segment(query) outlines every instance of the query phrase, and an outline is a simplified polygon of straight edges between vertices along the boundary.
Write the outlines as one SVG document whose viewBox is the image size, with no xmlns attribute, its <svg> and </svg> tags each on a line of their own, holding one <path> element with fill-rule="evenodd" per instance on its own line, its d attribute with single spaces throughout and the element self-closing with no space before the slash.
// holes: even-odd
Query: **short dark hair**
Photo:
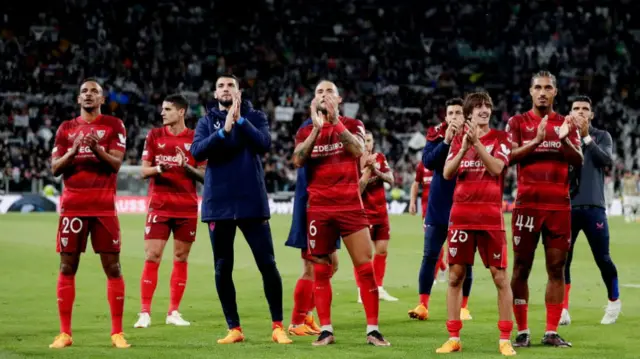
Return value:
<svg viewBox="0 0 640 359">
<path fill-rule="evenodd" d="M 576 102 L 585 102 L 589 103 L 590 107 L 592 106 L 592 101 L 588 96 L 584 95 L 579 95 L 573 98 L 575 99 L 572 100 L 572 104 Z"/>
<path fill-rule="evenodd" d="M 182 109 L 186 111 L 189 105 L 189 103 L 185 96 L 184 96 L 180 94 L 172 94 L 167 96 L 164 100 L 164 101 L 172 103 L 178 110 Z"/>
<path fill-rule="evenodd" d="M 91 77 L 90 77 L 82 80 L 79 87 L 81 88 L 85 83 L 89 82 L 93 82 L 97 83 L 100 87 L 102 90 L 103 88 L 102 84 L 98 80 L 98 79 Z"/>
<path fill-rule="evenodd" d="M 463 114 L 466 119 L 472 114 L 474 108 L 481 106 L 483 104 L 485 104 L 491 108 L 493 108 L 493 104 L 492 100 L 490 96 L 487 92 L 481 91 L 483 92 L 476 92 L 468 94 L 465 98 L 463 108 Z"/>
<path fill-rule="evenodd" d="M 545 77 L 550 78 L 552 82 L 554 87 L 557 87 L 557 80 L 555 76 L 550 72 L 546 70 L 543 70 L 536 73 L 532 76 L 530 86 L 533 86 L 534 80 L 537 78 L 541 78 Z"/>
<path fill-rule="evenodd" d="M 365 135 L 369 135 L 369 134 L 373 136 L 373 134 L 371 130 L 367 129 L 365 131 Z"/>
<path fill-rule="evenodd" d="M 446 107 L 451 106 L 459 106 L 463 107 L 464 102 L 462 98 L 456 97 L 454 98 L 452 98 L 446 101 L 445 105 Z"/>
<path fill-rule="evenodd" d="M 240 87 L 240 82 L 239 78 L 234 75 L 230 73 L 226 73 L 221 75 L 216 79 L 216 84 L 218 80 L 222 78 L 230 78 L 234 80 L 235 80 L 237 86 Z"/>
</svg>

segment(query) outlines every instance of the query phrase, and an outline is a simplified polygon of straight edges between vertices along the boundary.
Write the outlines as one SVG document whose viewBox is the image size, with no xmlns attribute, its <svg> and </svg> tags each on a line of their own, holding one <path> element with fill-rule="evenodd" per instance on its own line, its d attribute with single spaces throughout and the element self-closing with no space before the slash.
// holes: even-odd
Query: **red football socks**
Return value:
<svg viewBox="0 0 640 359">
<path fill-rule="evenodd" d="M 63 275 L 61 272 L 58 277 L 57 286 L 57 299 L 60 323 L 60 332 L 70 335 L 72 334 L 71 329 L 71 323 L 72 313 L 75 297 L 75 275 Z"/>
<path fill-rule="evenodd" d="M 424 305 L 428 310 L 429 298 L 430 300 L 430 294 L 420 294 L 419 296 L 420 304 Z"/>
<path fill-rule="evenodd" d="M 571 284 L 565 284 L 565 290 L 563 304 L 563 309 L 569 309 L 569 297 L 571 288 Z"/>
<path fill-rule="evenodd" d="M 273 322 L 272 323 L 272 329 L 280 328 L 284 328 L 282 322 L 280 321 L 275 321 Z"/>
<path fill-rule="evenodd" d="M 311 288 L 310 286 L 309 299 L 308 306 L 306 310 L 308 314 L 313 311 L 313 310 L 315 307 L 315 297 L 313 281 L 312 280 Z"/>
<path fill-rule="evenodd" d="M 509 340 L 511 336 L 511 333 L 513 329 L 513 322 L 509 320 L 508 321 L 500 320 L 498 322 L 498 328 L 500 332 L 500 339 L 503 340 Z"/>
<path fill-rule="evenodd" d="M 558 327 L 562 312 L 563 304 L 561 303 L 556 304 L 546 303 L 546 332 L 556 332 Z"/>
<path fill-rule="evenodd" d="M 460 333 L 462 326 L 462 321 L 460 320 L 447 320 L 446 323 L 447 329 L 449 333 L 450 338 L 460 338 Z"/>
<path fill-rule="evenodd" d="M 313 281 L 306 279 L 298 279 L 294 291 L 294 305 L 291 320 L 291 324 L 296 325 L 303 324 L 307 314 L 312 304 L 313 296 L 312 298 L 313 288 Z"/>
<path fill-rule="evenodd" d="M 107 285 L 107 295 L 110 308 L 112 325 L 112 330 L 111 335 L 121 333 L 123 332 L 122 325 L 122 321 L 124 305 L 125 287 L 123 276 L 118 278 L 108 278 Z"/>
<path fill-rule="evenodd" d="M 463 296 L 462 302 L 461 304 L 461 308 L 467 308 L 468 304 L 469 297 L 467 296 Z"/>
<path fill-rule="evenodd" d="M 331 325 L 331 313 L 332 291 L 331 283 L 330 281 L 333 274 L 333 270 L 332 265 L 314 263 L 314 294 L 316 309 L 319 319 L 321 325 Z"/>
<path fill-rule="evenodd" d="M 141 296 L 141 313 L 151 313 L 151 304 L 154 292 L 156 288 L 158 279 L 158 269 L 160 264 L 155 262 L 149 261 L 145 261 L 140 284 Z"/>
<path fill-rule="evenodd" d="M 382 287 L 386 269 L 387 254 L 376 254 L 373 259 L 373 264 L 375 280 L 377 286 Z"/>
<path fill-rule="evenodd" d="M 375 282 L 373 264 L 369 262 L 356 267 L 357 275 L 359 282 L 360 293 L 364 308 L 368 325 L 378 325 L 379 305 L 379 298 L 378 287 Z"/>
<path fill-rule="evenodd" d="M 526 302 L 522 303 L 518 303 L 519 299 L 515 299 L 516 302 L 513 307 L 514 311 L 514 315 L 517 323 L 518 331 L 522 331 L 528 329 L 528 305 Z"/>
<path fill-rule="evenodd" d="M 178 261 L 174 261 L 173 266 L 170 282 L 170 301 L 169 314 L 174 311 L 178 311 L 186 286 L 188 274 L 188 264 L 185 260 L 184 262 Z M 157 278 L 157 271 L 156 276 Z"/>
<path fill-rule="evenodd" d="M 353 271 L 356 284 L 356 285 L 359 289 L 361 287 L 360 282 L 360 280 L 358 274 L 356 266 L 355 268 L 354 266 Z"/>
</svg>

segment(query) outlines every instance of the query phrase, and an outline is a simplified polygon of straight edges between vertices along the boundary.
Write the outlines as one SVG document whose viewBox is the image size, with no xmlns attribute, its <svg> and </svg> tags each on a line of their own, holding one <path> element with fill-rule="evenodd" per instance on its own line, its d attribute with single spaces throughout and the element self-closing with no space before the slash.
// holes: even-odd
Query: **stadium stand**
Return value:
<svg viewBox="0 0 640 359">
<path fill-rule="evenodd" d="M 43 3 L 40 12 L 19 13 L 19 2 L 4 3 L 0 26 L 0 191 L 23 192 L 38 191 L 46 184 L 61 185 L 50 173 L 48 159 L 55 131 L 61 121 L 77 115 L 76 97 L 78 84 L 84 77 L 97 77 L 103 82 L 108 101 L 102 111 L 123 118 L 128 132 L 127 164 L 138 164 L 147 130 L 159 124 L 159 104 L 167 93 L 180 92 L 188 96 L 192 103 L 189 113 L 190 128 L 212 103 L 212 83 L 218 74 L 230 72 L 243 79 L 244 96 L 269 114 L 274 147 L 264 159 L 268 192 L 289 191 L 295 187 L 295 172 L 290 160 L 295 130 L 305 117 L 315 83 L 323 77 L 338 82 L 345 102 L 343 112 L 356 115 L 371 129 L 395 172 L 395 188 L 408 191 L 424 140 L 425 128 L 440 121 L 444 100 L 481 87 L 488 90 L 495 100 L 494 124 L 502 128 L 512 114 L 528 109 L 528 82 L 531 74 L 544 67 L 557 75 L 560 93 L 556 110 L 566 114 L 572 96 L 587 93 L 595 102 L 596 126 L 609 130 L 614 139 L 615 164 L 610 176 L 617 192 L 622 170 L 640 168 L 640 127 L 638 123 L 640 72 L 638 68 L 640 30 L 634 30 L 640 8 L 636 1 L 583 1 L 562 7 L 557 2 L 484 0 L 472 1 L 394 1 L 394 7 L 383 7 L 383 0 L 314 2 L 298 0 L 251 1 L 252 12 L 241 25 L 225 16 L 232 10 L 230 2 L 165 0 L 153 2 L 113 0 L 95 5 L 88 1 L 63 0 Z M 511 193 L 515 184 L 510 172 L 505 193 Z"/>
</svg>

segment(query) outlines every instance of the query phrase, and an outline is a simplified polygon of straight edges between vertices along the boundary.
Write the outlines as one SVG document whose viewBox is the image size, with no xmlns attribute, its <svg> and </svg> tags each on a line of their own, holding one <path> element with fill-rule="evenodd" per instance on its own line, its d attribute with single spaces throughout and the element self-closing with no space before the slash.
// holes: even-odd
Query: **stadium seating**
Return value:
<svg viewBox="0 0 640 359">
<path fill-rule="evenodd" d="M 0 65 L 2 69 L 0 101 L 0 191 L 35 191 L 47 184 L 61 185 L 49 172 L 48 158 L 56 129 L 60 122 L 78 114 L 75 97 L 80 79 L 95 76 L 103 82 L 108 100 L 102 111 L 123 118 L 128 130 L 127 164 L 138 164 L 146 131 L 159 124 L 159 105 L 166 93 L 183 92 L 193 101 L 189 114 L 190 125 L 210 107 L 212 83 L 218 74 L 231 72 L 243 79 L 244 96 L 270 115 L 274 147 L 264 159 L 269 192 L 293 189 L 296 177 L 290 160 L 295 130 L 303 119 L 316 81 L 326 77 L 339 83 L 346 105 L 344 111 L 356 113 L 374 133 L 379 149 L 385 153 L 396 173 L 396 188 L 409 190 L 425 129 L 443 117 L 442 105 L 446 99 L 480 87 L 488 90 L 495 100 L 494 125 L 502 128 L 510 116 L 529 107 L 527 87 L 531 73 L 545 67 L 557 75 L 560 94 L 556 110 L 566 114 L 571 97 L 584 92 L 596 102 L 596 125 L 611 132 L 615 143 L 616 165 L 612 172 L 616 185 L 622 169 L 640 167 L 640 129 L 638 122 L 640 72 L 637 65 L 640 33 L 631 26 L 639 11 L 637 2 L 619 0 L 596 6 L 597 1 L 581 1 L 579 7 L 564 7 L 541 1 L 396 1 L 394 8 L 384 7 L 385 1 L 336 1 L 334 6 L 289 0 L 257 2 L 241 24 L 230 14 L 228 2 L 197 1 L 181 2 L 168 0 L 149 3 L 134 0 L 102 2 L 98 8 L 86 2 L 66 1 L 51 2 L 42 12 L 18 13 L 19 3 L 3 4 L 4 17 L 0 18 Z M 511 193 L 515 184 L 509 180 L 506 192 Z"/>
</svg>

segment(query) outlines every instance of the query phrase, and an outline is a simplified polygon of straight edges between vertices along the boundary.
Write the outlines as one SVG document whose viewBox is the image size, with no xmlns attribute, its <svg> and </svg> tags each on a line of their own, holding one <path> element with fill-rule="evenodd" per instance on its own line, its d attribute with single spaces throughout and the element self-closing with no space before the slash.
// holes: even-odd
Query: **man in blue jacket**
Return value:
<svg viewBox="0 0 640 359">
<path fill-rule="evenodd" d="M 571 266 L 575 244 L 580 231 L 584 232 L 607 291 L 608 303 L 601 324 L 612 324 L 616 322 L 621 311 L 621 303 L 618 282 L 618 273 L 610 253 L 610 238 L 604 193 L 605 187 L 604 181 L 605 168 L 613 166 L 612 143 L 612 137 L 607 131 L 594 128 L 591 124 L 594 116 L 591 99 L 586 96 L 577 96 L 572 100 L 571 115 L 579 121 L 575 124 L 580 134 L 584 159 L 582 167 L 576 168 L 570 166 L 570 173 L 572 178 L 571 187 L 571 212 L 572 242 L 565 266 L 565 293 L 560 325 L 567 325 L 571 323 L 569 312 L 569 298 L 571 286 Z"/>
<path fill-rule="evenodd" d="M 219 345 L 244 341 L 237 308 L 235 288 L 232 278 L 234 258 L 234 240 L 237 227 L 241 230 L 249 245 L 262 276 L 265 294 L 270 310 L 273 323 L 272 341 L 286 345 L 291 342 L 283 328 L 282 281 L 275 262 L 274 248 L 269 224 L 270 214 L 261 160 L 261 156 L 269 150 L 271 143 L 268 122 L 264 113 L 254 109 L 248 101 L 242 101 L 237 78 L 231 75 L 218 77 L 214 95 L 219 104 L 198 121 L 190 152 L 197 161 L 208 160 L 204 184 L 201 220 L 209 225 L 209 233 L 214 256 L 216 287 L 229 330 L 226 337 L 218 340 Z"/>
<path fill-rule="evenodd" d="M 453 194 L 455 186 L 455 179 L 445 180 L 443 176 L 444 165 L 454 136 L 463 126 L 463 99 L 454 97 L 446 102 L 446 113 L 445 122 L 429 129 L 427 135 L 427 143 L 423 151 L 422 160 L 425 167 L 434 172 L 429 194 L 425 227 L 423 256 L 419 276 L 419 305 L 408 312 L 410 319 L 428 320 L 428 305 L 434 280 L 434 274 L 440 252 L 447 237 L 449 217 L 453 201 Z M 470 320 L 471 316 L 467 304 L 472 282 L 472 266 L 467 266 L 467 274 L 463 286 L 463 299 L 461 313 L 461 320 Z"/>
</svg>

